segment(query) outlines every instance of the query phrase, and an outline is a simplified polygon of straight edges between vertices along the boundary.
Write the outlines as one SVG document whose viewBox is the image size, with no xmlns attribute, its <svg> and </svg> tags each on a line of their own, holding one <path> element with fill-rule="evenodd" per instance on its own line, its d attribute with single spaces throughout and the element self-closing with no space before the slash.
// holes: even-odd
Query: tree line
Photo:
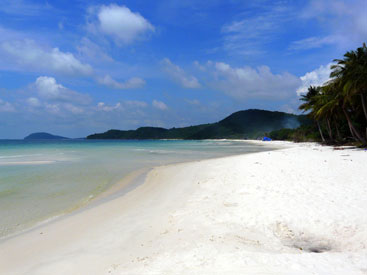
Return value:
<svg viewBox="0 0 367 275">
<path fill-rule="evenodd" d="M 351 51 L 346 52 L 343 58 L 334 60 L 335 64 L 331 66 L 330 80 L 320 86 L 310 86 L 307 93 L 301 96 L 302 103 L 298 108 L 306 113 L 314 121 L 322 141 L 326 143 L 339 143 L 356 142 L 367 146 L 367 69 L 367 48 L 364 42 L 363 46 Z"/>
</svg>

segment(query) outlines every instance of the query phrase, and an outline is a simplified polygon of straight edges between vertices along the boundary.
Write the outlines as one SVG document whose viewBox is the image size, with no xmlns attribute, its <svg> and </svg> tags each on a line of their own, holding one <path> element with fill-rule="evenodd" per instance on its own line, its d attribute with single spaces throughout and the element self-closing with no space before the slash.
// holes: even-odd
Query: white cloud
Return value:
<svg viewBox="0 0 367 275">
<path fill-rule="evenodd" d="M 167 110 L 168 108 L 168 107 L 164 102 L 156 100 L 153 100 L 152 102 L 152 106 L 158 109 L 163 110 Z"/>
<path fill-rule="evenodd" d="M 149 105 L 146 102 L 142 101 L 130 100 L 126 100 L 128 101 L 119 102 L 114 105 L 109 105 L 103 102 L 99 102 L 97 105 L 97 110 L 102 111 L 109 112 L 119 110 L 119 111 L 126 110 L 124 111 L 128 110 L 130 111 L 133 109 L 138 109 L 145 108 Z"/>
<path fill-rule="evenodd" d="M 67 88 L 62 85 L 57 83 L 55 78 L 46 76 L 41 76 L 36 79 L 34 85 L 40 97 L 44 98 L 48 100 L 63 102 L 69 102 L 84 105 L 90 103 L 91 99 L 88 95 L 82 94 L 71 90 Z"/>
<path fill-rule="evenodd" d="M 356 45 L 360 45 L 366 40 L 367 34 L 367 19 L 366 12 L 367 6 L 365 0 L 326 0 L 322 1 L 316 0 L 312 0 L 301 13 L 301 18 L 318 22 L 319 26 L 329 33 L 323 37 L 309 37 L 302 40 L 293 42 L 290 48 L 295 47 L 301 49 L 315 48 L 327 45 L 336 45 L 342 48 L 348 49 Z"/>
<path fill-rule="evenodd" d="M 79 55 L 86 59 L 97 62 L 97 63 L 104 62 L 114 62 L 113 58 L 107 54 L 107 50 L 103 48 L 89 39 L 85 37 L 83 37 L 80 42 L 78 46 L 76 47 Z"/>
<path fill-rule="evenodd" d="M 45 110 L 49 113 L 56 115 L 59 115 L 61 110 L 60 111 L 60 106 L 57 104 L 50 104 L 46 103 L 45 106 Z"/>
<path fill-rule="evenodd" d="M 140 88 L 144 86 L 145 85 L 145 81 L 143 79 L 136 77 L 131 78 L 124 82 L 119 82 L 113 79 L 110 75 L 107 75 L 102 78 L 97 78 L 98 83 L 105 85 L 114 89 L 131 89 Z"/>
<path fill-rule="evenodd" d="M 168 58 L 164 58 L 161 63 L 165 72 L 176 82 L 178 83 L 185 88 L 189 88 L 191 89 L 196 88 L 200 88 L 201 86 L 199 82 L 196 77 L 187 74 L 182 68 L 177 65 L 173 64 Z"/>
<path fill-rule="evenodd" d="M 41 48 L 34 40 L 14 40 L 12 41 L 4 41 L 0 42 L 0 57 L 9 62 L 8 66 L 12 65 L 23 70 L 32 70 L 37 71 L 52 72 L 70 75 L 89 75 L 94 71 L 90 65 L 81 63 L 78 59 L 76 59 L 72 53 L 60 51 L 58 48 L 48 49 Z"/>
<path fill-rule="evenodd" d="M 57 83 L 53 77 L 42 76 L 38 77 L 35 83 L 31 85 L 37 92 L 38 96 L 43 100 L 35 97 L 29 97 L 26 101 L 29 107 L 28 111 L 32 112 L 36 111 L 39 115 L 44 111 L 50 114 L 64 117 L 69 114 L 78 115 L 84 113 L 88 106 L 91 101 L 91 99 L 88 95 L 84 95 L 68 89 L 61 85 Z"/>
<path fill-rule="evenodd" d="M 103 102 L 99 102 L 97 105 L 97 109 L 101 111 L 110 112 L 116 110 L 121 109 L 121 104 L 119 102 L 114 105 L 108 105 Z"/>
<path fill-rule="evenodd" d="M 69 103 L 65 103 L 64 105 L 63 103 L 63 108 L 70 112 L 74 114 L 80 114 L 84 112 L 84 109 L 82 107 L 73 105 L 74 104 Z"/>
<path fill-rule="evenodd" d="M 221 30 L 223 37 L 223 48 L 231 54 L 250 55 L 264 54 L 265 50 L 264 46 L 277 38 L 280 33 L 284 30 L 283 24 L 291 20 L 294 13 L 289 5 L 285 5 L 283 1 L 273 1 L 255 12 L 255 16 L 244 13 L 237 19 L 224 25 Z"/>
<path fill-rule="evenodd" d="M 0 100 L 0 112 L 15 112 L 15 109 L 13 105 L 12 104 L 1 99 Z"/>
<path fill-rule="evenodd" d="M 306 94 L 309 87 L 310 86 L 319 86 L 330 80 L 330 75 L 332 63 L 329 63 L 329 64 L 325 66 L 321 65 L 319 68 L 307 73 L 303 76 L 300 77 L 300 78 L 302 82 L 301 86 L 297 89 L 297 95 Z"/>
<path fill-rule="evenodd" d="M 193 64 L 195 67 L 201 71 L 205 71 L 206 70 L 205 66 L 201 65 L 198 61 L 194 61 Z"/>
<path fill-rule="evenodd" d="M 338 43 L 341 38 L 338 36 L 332 35 L 328 35 L 330 36 L 322 37 L 311 37 L 304 39 L 299 40 L 297 41 L 293 41 L 289 47 L 290 50 L 304 50 L 316 48 L 320 48 L 326 45 L 332 45 Z"/>
<path fill-rule="evenodd" d="M 96 17 L 89 25 L 89 30 L 101 33 L 111 37 L 119 44 L 129 44 L 137 40 L 144 38 L 145 35 L 150 32 L 154 32 L 155 30 L 154 26 L 146 19 L 141 15 L 139 13 L 135 13 L 125 6 L 119 6 L 115 4 L 112 4 L 107 6 L 105 5 L 90 10 L 90 13 Z"/>
<path fill-rule="evenodd" d="M 267 99 L 271 100 L 278 99 L 283 99 L 294 96 L 296 89 L 300 86 L 301 82 L 299 78 L 289 73 L 273 74 L 268 66 L 263 66 L 253 68 L 248 66 L 242 67 L 232 67 L 228 64 L 221 62 L 207 62 L 207 67 L 209 75 L 208 85 L 213 88 L 221 91 L 232 97 L 243 100 L 247 99 L 256 98 Z"/>
<path fill-rule="evenodd" d="M 34 97 L 31 97 L 27 99 L 27 102 L 29 106 L 34 107 L 36 108 L 41 106 L 41 103 L 39 99 Z"/>
<path fill-rule="evenodd" d="M 76 104 L 67 98 L 63 97 L 66 95 L 60 95 L 60 93 L 65 93 L 61 90 L 67 89 L 61 85 L 56 83 L 53 78 L 49 79 L 46 77 L 41 77 L 37 79 L 35 86 L 39 94 L 44 100 L 42 101 L 35 97 L 31 97 L 26 100 L 26 103 L 31 107 L 27 110 L 31 112 L 37 111 L 38 114 L 40 114 L 44 111 L 48 112 L 47 113 L 59 116 L 65 116 L 69 113 L 76 115 L 84 113 L 85 109 L 79 105 L 77 105 L 81 103 L 76 100 Z M 67 92 L 68 96 L 75 96 L 75 94 L 71 94 Z M 49 81 L 49 83 L 46 82 Z"/>
<path fill-rule="evenodd" d="M 263 52 L 259 44 L 266 42 L 269 38 L 269 34 L 270 36 L 273 32 L 275 27 L 273 22 L 265 17 L 258 17 L 260 18 L 247 19 L 240 21 L 236 21 L 224 26 L 221 31 L 223 33 L 224 49 L 230 52 L 239 54 L 248 55 L 259 54 Z"/>
</svg>

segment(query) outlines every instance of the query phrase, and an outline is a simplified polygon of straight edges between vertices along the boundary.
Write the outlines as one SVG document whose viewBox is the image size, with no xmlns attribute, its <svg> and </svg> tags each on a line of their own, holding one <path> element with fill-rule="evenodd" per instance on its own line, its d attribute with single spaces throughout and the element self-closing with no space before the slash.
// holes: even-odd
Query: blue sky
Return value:
<svg viewBox="0 0 367 275">
<path fill-rule="evenodd" d="M 185 1 L 173 0 L 151 1 L 144 0 L 124 1 L 53 1 L 2 0 L 0 14 L 0 138 L 21 138 L 32 132 L 43 131 L 71 137 L 81 137 L 110 129 L 134 129 L 141 126 L 177 127 L 217 121 L 235 111 L 252 108 L 297 112 L 299 96 L 310 85 L 319 85 L 328 80 L 332 59 L 341 57 L 346 51 L 360 47 L 367 37 L 367 2 L 363 0 L 275 1 L 257 0 L 249 1 L 231 0 Z"/>
</svg>

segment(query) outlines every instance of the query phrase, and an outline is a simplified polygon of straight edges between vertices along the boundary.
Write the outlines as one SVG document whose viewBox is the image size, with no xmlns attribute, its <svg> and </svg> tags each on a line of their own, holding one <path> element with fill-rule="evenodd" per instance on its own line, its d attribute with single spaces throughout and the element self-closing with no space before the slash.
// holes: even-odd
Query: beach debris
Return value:
<svg viewBox="0 0 367 275">
<path fill-rule="evenodd" d="M 238 203 L 223 202 L 223 205 L 226 207 L 237 207 L 238 205 Z"/>
<path fill-rule="evenodd" d="M 326 239 L 317 237 L 302 231 L 298 232 L 289 228 L 287 224 L 281 222 L 277 222 L 275 226 L 274 235 L 279 238 L 282 244 L 288 247 L 295 248 L 302 251 L 312 253 L 321 253 L 326 252 L 332 250 L 331 241 Z"/>
<path fill-rule="evenodd" d="M 303 240 L 299 243 L 295 243 L 294 246 L 296 248 L 303 251 L 311 253 L 321 253 L 326 252 L 331 250 L 331 248 L 327 243 L 326 241 L 322 241 L 319 243 L 315 243 L 311 242 L 310 244 L 307 240 Z"/>
<path fill-rule="evenodd" d="M 167 229 L 159 234 L 164 235 L 168 233 L 169 232 Z"/>
</svg>

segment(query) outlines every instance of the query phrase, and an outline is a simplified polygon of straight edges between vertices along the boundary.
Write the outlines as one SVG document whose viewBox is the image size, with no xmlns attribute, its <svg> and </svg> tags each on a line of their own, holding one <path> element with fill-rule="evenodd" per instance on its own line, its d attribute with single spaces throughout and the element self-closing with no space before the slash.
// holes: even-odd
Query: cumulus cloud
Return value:
<svg viewBox="0 0 367 275">
<path fill-rule="evenodd" d="M 55 78 L 46 76 L 39 76 L 33 84 L 30 85 L 31 91 L 35 91 L 39 97 L 28 97 L 25 101 L 28 107 L 26 110 L 31 112 L 34 114 L 42 114 L 47 113 L 59 117 L 66 117 L 70 115 L 78 115 L 83 114 L 90 109 L 91 99 L 89 95 L 82 94 L 69 89 L 58 83 Z"/>
<path fill-rule="evenodd" d="M 63 103 L 63 108 L 72 113 L 73 114 L 80 114 L 84 112 L 84 109 L 82 107 L 74 105 L 74 104 L 69 103 L 65 103 L 64 105 Z"/>
<path fill-rule="evenodd" d="M 202 71 L 206 71 L 206 67 L 202 65 L 197 61 L 194 61 L 193 64 L 198 70 Z"/>
<path fill-rule="evenodd" d="M 90 31 L 97 33 L 101 33 L 110 37 L 115 40 L 119 44 L 129 44 L 135 41 L 144 38 L 148 33 L 156 31 L 154 27 L 150 22 L 137 12 L 132 12 L 127 6 L 119 6 L 115 4 L 107 5 L 109 6 L 104 5 L 90 9 L 90 13 L 93 18 L 88 27 Z"/>
<path fill-rule="evenodd" d="M 97 110 L 101 111 L 110 112 L 116 110 L 121 109 L 121 104 L 119 103 L 114 104 L 116 105 L 108 105 L 103 102 L 99 102 L 97 105 Z"/>
<path fill-rule="evenodd" d="M 58 83 L 57 83 L 55 78 L 46 76 L 41 76 L 36 79 L 34 86 L 38 93 L 40 97 L 45 98 L 43 99 L 54 101 L 74 103 L 84 105 L 90 103 L 91 99 L 88 95 L 82 94 L 69 89 Z"/>
<path fill-rule="evenodd" d="M 201 86 L 197 78 L 186 73 L 182 68 L 177 65 L 173 63 L 167 58 L 164 58 L 161 63 L 165 72 L 176 82 L 178 83 L 185 88 L 189 88 L 192 89 L 196 88 L 200 88 Z"/>
<path fill-rule="evenodd" d="M 58 48 L 46 49 L 41 47 L 34 40 L 15 40 L 11 41 L 4 41 L 0 42 L 0 56 L 9 63 L 7 66 L 12 65 L 12 66 L 22 70 L 44 71 L 64 74 L 69 75 L 90 75 L 93 71 L 92 67 L 79 61 L 72 53 L 60 51 Z"/>
<path fill-rule="evenodd" d="M 27 102 L 29 106 L 36 108 L 41 106 L 41 103 L 39 99 L 34 97 L 31 97 L 27 99 Z"/>
<path fill-rule="evenodd" d="M 248 66 L 242 67 L 233 67 L 228 64 L 221 62 L 208 62 L 206 66 L 209 74 L 209 81 L 208 85 L 215 89 L 219 90 L 234 98 L 241 99 L 259 98 L 272 100 L 277 99 L 285 99 L 294 95 L 296 89 L 300 86 L 301 82 L 299 78 L 287 72 L 279 74 L 272 73 L 269 67 L 265 66 L 254 68 Z"/>
<path fill-rule="evenodd" d="M 0 100 L 0 112 L 15 112 L 15 110 L 14 106 L 10 103 L 1 99 Z"/>
<path fill-rule="evenodd" d="M 120 90 L 127 89 L 131 89 L 140 88 L 144 86 L 145 85 L 145 81 L 143 79 L 136 77 L 131 78 L 124 82 L 119 82 L 115 80 L 109 75 L 105 75 L 105 76 L 101 78 L 97 78 L 98 83 L 105 85 L 114 89 L 122 89 Z"/>
<path fill-rule="evenodd" d="M 305 94 L 307 91 L 309 86 L 319 86 L 330 80 L 330 75 L 332 63 L 327 64 L 329 65 L 324 66 L 322 65 L 318 68 L 310 72 L 308 72 L 304 75 L 300 77 L 302 83 L 298 89 L 297 90 L 297 95 Z"/>
<path fill-rule="evenodd" d="M 61 109 L 60 111 L 60 106 L 57 104 L 50 104 L 46 103 L 45 106 L 45 110 L 49 113 L 54 115 L 58 115 L 62 114 L 60 113 Z"/>
<path fill-rule="evenodd" d="M 152 105 L 155 109 L 156 108 L 160 110 L 167 110 L 168 108 L 168 107 L 164 102 L 156 100 L 154 100 L 152 101 Z"/>
<path fill-rule="evenodd" d="M 45 111 L 50 114 L 55 115 L 58 117 L 68 117 L 74 119 L 76 115 L 86 114 L 89 110 L 86 107 L 69 103 L 54 103 L 44 102 L 42 106 L 36 111 L 41 114 Z"/>
<path fill-rule="evenodd" d="M 125 101 L 116 103 L 115 105 L 109 105 L 103 102 L 99 102 L 97 105 L 97 110 L 101 111 L 108 112 L 119 110 L 121 111 L 124 110 L 138 109 L 142 108 L 146 108 L 148 105 L 146 102 L 142 101 L 131 100 L 127 100 Z"/>
</svg>

